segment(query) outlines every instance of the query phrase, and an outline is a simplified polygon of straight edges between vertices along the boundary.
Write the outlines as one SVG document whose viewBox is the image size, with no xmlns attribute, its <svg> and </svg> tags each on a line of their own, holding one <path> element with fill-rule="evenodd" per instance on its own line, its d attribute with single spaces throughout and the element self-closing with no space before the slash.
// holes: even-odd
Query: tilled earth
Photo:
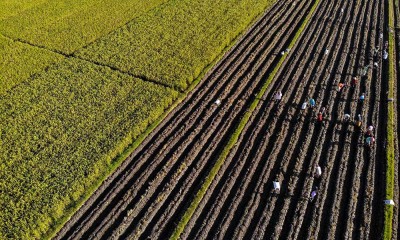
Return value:
<svg viewBox="0 0 400 240">
<path fill-rule="evenodd" d="M 381 239 L 383 224 L 383 201 L 385 190 L 385 127 L 387 76 L 387 63 L 380 57 L 387 37 L 384 0 L 361 0 L 357 1 L 321 0 L 313 16 L 294 47 L 287 52 L 288 56 L 251 118 L 185 229 L 181 239 Z M 167 239 L 171 234 L 246 111 L 303 21 L 315 1 L 277 1 L 208 74 L 178 107 L 171 112 L 168 116 L 106 181 L 57 234 L 56 239 Z M 371 149 L 364 147 L 365 138 L 363 132 L 368 125 L 373 125 L 376 142 Z M 352 76 L 358 76 L 359 82 L 355 87 L 347 86 L 338 92 L 339 81 L 350 85 Z M 316 107 L 302 110 L 301 105 L 312 97 L 317 101 Z M 323 123 L 315 122 L 316 114 L 323 107 L 327 108 Z M 359 113 L 363 118 L 363 126 L 358 130 L 352 122 Z M 273 101 L 274 91 L 282 90 L 283 98 L 279 104 Z M 274 193 L 272 182 L 275 178 L 281 182 L 280 194 Z M 314 178 L 315 165 L 322 166 L 321 178 Z M 318 195 L 313 201 L 309 200 L 310 192 L 318 186 Z M 353 116 L 350 122 L 343 122 L 345 112 Z M 361 77 L 361 71 L 366 65 L 370 66 L 366 75 Z M 364 103 L 357 100 L 363 92 L 366 96 Z M 381 51 L 375 56 L 373 50 L 377 45 Z M 219 98 L 221 106 L 214 103 Z M 379 67 L 372 67 L 375 61 Z"/>
</svg>

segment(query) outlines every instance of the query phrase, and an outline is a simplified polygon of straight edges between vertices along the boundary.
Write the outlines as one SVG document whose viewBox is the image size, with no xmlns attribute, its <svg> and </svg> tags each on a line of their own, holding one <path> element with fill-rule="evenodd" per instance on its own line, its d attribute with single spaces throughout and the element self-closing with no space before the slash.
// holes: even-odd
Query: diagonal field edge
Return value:
<svg viewBox="0 0 400 240">
<path fill-rule="evenodd" d="M 46 46 L 37 45 L 35 44 L 22 39 L 18 38 L 15 39 L 2 33 L 0 33 L 0 35 L 12 41 L 21 43 L 27 45 L 31 47 L 40 49 L 48 51 L 62 56 L 66 58 L 70 58 L 84 61 L 94 65 L 96 65 L 101 67 L 105 67 L 117 72 L 121 73 L 121 74 L 136 78 L 145 82 L 149 82 L 158 85 L 162 86 L 166 88 L 172 89 L 180 93 L 184 93 L 185 92 L 179 89 L 176 89 L 170 85 L 161 82 L 153 79 L 151 79 L 143 75 L 136 75 L 126 71 L 124 71 L 116 67 L 115 67 L 95 61 L 82 58 L 73 54 L 67 54 L 60 51 L 51 49 L 46 47 Z"/>
<path fill-rule="evenodd" d="M 393 199 L 394 191 L 394 168 L 395 164 L 394 137 L 394 102 L 389 102 L 387 111 L 387 137 L 386 156 L 387 160 L 386 173 L 386 199 Z M 388 30 L 389 39 L 388 37 L 389 43 L 388 49 L 389 57 L 388 56 L 389 64 L 389 76 L 388 97 L 393 99 L 394 95 L 395 67 L 395 56 L 394 15 L 394 11 L 393 0 L 389 0 L 388 11 L 388 18 L 389 32 Z M 393 206 L 389 205 L 385 205 L 384 212 L 384 228 L 383 239 L 387 240 L 392 239 L 393 211 Z"/>
<path fill-rule="evenodd" d="M 287 54 L 281 57 L 275 68 L 274 68 L 254 100 L 238 125 L 236 129 L 230 138 L 226 146 L 225 146 L 215 164 L 206 178 L 204 184 L 203 184 L 188 208 L 179 222 L 170 239 L 174 240 L 178 239 L 188 223 L 212 182 L 225 160 L 233 146 L 237 143 L 239 136 L 243 130 L 245 126 L 249 120 L 253 112 L 259 103 L 261 98 L 264 94 L 286 58 Z M 288 47 L 290 49 L 296 44 L 297 40 L 300 36 L 314 13 L 320 1 L 321 0 L 316 0 L 310 11 L 303 22 L 290 43 Z"/>
</svg>

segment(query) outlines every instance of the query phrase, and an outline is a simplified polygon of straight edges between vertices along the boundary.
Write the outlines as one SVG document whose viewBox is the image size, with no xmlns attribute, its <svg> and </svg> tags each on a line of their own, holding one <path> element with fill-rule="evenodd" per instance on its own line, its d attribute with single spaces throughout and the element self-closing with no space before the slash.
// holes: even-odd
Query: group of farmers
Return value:
<svg viewBox="0 0 400 240">
<path fill-rule="evenodd" d="M 375 141 L 374 132 L 374 127 L 371 125 L 369 125 L 364 133 L 365 145 L 370 148 L 374 146 Z M 300 106 L 303 111 L 309 106 L 310 108 L 314 109 L 316 105 L 316 102 L 314 98 L 310 98 Z M 319 110 L 316 117 L 316 121 L 322 123 L 324 119 L 326 112 L 326 107 L 321 107 L 320 112 Z M 353 123 L 356 128 L 360 130 L 362 129 L 362 124 L 363 118 L 361 114 L 357 114 L 354 122 Z M 377 57 L 379 57 L 379 47 L 377 47 L 373 50 L 374 62 L 373 67 L 378 69 L 379 65 L 377 61 Z M 279 104 L 282 99 L 283 95 L 281 91 L 276 91 L 274 94 L 274 101 Z M 279 194 L 280 190 L 280 182 L 278 177 L 273 182 L 274 192 Z M 383 48 L 382 58 L 385 60 L 388 58 L 388 42 L 386 41 Z M 314 177 L 319 178 L 322 174 L 322 170 L 320 166 L 316 164 L 314 171 Z M 318 191 L 318 187 L 315 186 L 310 194 L 309 200 L 312 202 L 317 195 Z M 367 76 L 370 65 L 365 65 L 361 70 L 360 76 L 363 77 Z M 350 85 L 353 89 L 357 86 L 358 82 L 358 77 L 353 75 Z M 347 123 L 351 121 L 351 115 L 345 112 L 343 120 Z M 338 85 L 338 92 L 341 92 L 346 85 L 346 83 L 340 82 Z M 358 99 L 358 100 L 363 105 L 365 98 L 365 93 L 362 93 Z M 380 32 L 380 38 L 383 39 L 383 34 Z M 327 54 L 329 50 L 325 50 L 325 54 Z"/>
</svg>

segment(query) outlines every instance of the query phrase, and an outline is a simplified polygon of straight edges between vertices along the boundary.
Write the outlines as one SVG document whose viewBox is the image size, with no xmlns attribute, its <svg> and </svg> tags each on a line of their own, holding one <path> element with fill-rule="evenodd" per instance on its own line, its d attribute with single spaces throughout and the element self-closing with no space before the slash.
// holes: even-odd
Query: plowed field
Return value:
<svg viewBox="0 0 400 240">
<path fill-rule="evenodd" d="M 240 136 L 182 234 L 183 239 L 366 239 L 381 239 L 383 223 L 383 201 L 385 190 L 385 110 L 386 106 L 387 66 L 381 55 L 385 39 L 380 37 L 385 25 L 385 9 L 383 0 L 363 0 L 357 1 L 321 0 L 309 23 L 293 48 L 286 52 L 288 56 Z M 165 239 L 169 237 L 196 194 L 225 145 L 251 103 L 303 21 L 315 1 L 277 1 L 187 97 L 147 138 L 66 224 L 55 239 Z M 366 148 L 364 132 L 368 125 L 373 125 L 376 142 L 372 148 Z M 301 109 L 301 104 L 313 97 L 317 103 L 315 108 Z M 322 107 L 327 108 L 323 123 L 315 121 L 316 115 Z M 272 182 L 275 178 L 281 182 L 280 194 L 273 193 Z M 284 94 L 280 104 L 273 102 L 274 92 L 280 90 Z M 359 130 L 353 123 L 358 113 L 362 115 L 362 126 Z M 317 163 L 323 171 L 320 178 L 313 177 Z M 309 201 L 310 192 L 318 186 L 318 191 L 315 200 Z M 350 86 L 352 76 L 358 76 L 359 81 L 354 88 Z M 361 71 L 366 65 L 370 66 L 365 76 L 361 76 Z M 345 112 L 351 115 L 349 123 L 343 120 Z M 366 96 L 364 103 L 357 100 L 363 92 Z M 338 92 L 339 82 L 349 84 Z M 376 46 L 381 50 L 375 57 L 373 51 Z M 214 104 L 219 99 L 221 104 Z"/>
</svg>

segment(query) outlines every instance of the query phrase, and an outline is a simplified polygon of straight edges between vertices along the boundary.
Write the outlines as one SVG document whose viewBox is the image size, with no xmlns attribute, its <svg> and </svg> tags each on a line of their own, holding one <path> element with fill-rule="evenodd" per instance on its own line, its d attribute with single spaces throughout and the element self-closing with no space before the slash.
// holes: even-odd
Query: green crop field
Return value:
<svg viewBox="0 0 400 240">
<path fill-rule="evenodd" d="M 15 42 L 0 35 L 0 96 L 6 91 L 23 81 L 29 81 L 30 76 L 41 71 L 46 67 L 51 65 L 63 59 L 63 56 L 44 49 L 36 48 L 19 42 Z"/>
<path fill-rule="evenodd" d="M 0 20 L 4 19 L 17 14 L 28 9 L 40 4 L 46 1 L 47 0 L 26 0 L 22 1 L 12 0 L 4 0 L 0 1 Z"/>
<path fill-rule="evenodd" d="M 66 206 L 72 201 L 76 201 L 97 177 L 105 172 L 113 159 L 158 116 L 177 96 L 177 92 L 155 84 L 149 83 L 112 71 L 108 68 L 95 66 L 80 60 L 66 60 L 30 81 L 20 85 L 11 92 L 2 96 L 0 103 L 1 141 L 0 156 L 3 160 L 0 165 L 0 190 L 2 194 L 0 200 L 1 223 L 0 234 L 8 238 L 37 237 L 46 232 L 53 219 L 60 218 Z"/>
<path fill-rule="evenodd" d="M 112 172 L 121 161 L 118 157 L 127 155 L 127 148 L 143 134 L 150 125 L 159 122 L 167 109 L 177 104 L 177 99 L 182 99 L 193 84 L 234 42 L 265 9 L 272 4 L 271 0 L 228 0 L 224 1 L 154 0 L 147 1 L 129 0 L 98 1 L 94 0 L 24 0 L 6 0 L 0 2 L 0 213 L 0 239 L 35 239 L 48 238 L 64 223 L 102 180 Z"/>
<path fill-rule="evenodd" d="M 44 1 L 40 0 L 41 4 L 37 4 L 26 10 L 18 12 L 14 15 L 7 18 L 0 22 L 0 32 L 10 37 L 24 40 L 39 46 L 43 46 L 68 54 L 98 38 L 123 25 L 127 22 L 154 7 L 168 0 L 149 0 L 145 1 L 135 0 L 118 0 L 100 1 L 88 0 Z M 0 10 L 0 16 L 8 14 Z"/>
<path fill-rule="evenodd" d="M 142 16 L 123 27 L 75 53 L 80 57 L 109 65 L 130 73 L 160 82 L 179 89 L 186 89 L 191 82 L 196 79 L 204 68 L 223 51 L 240 32 L 247 27 L 250 21 L 271 4 L 271 1 L 241 0 L 218 1 L 212 0 L 197 1 L 187 0 L 174 1 L 164 4 L 162 8 L 158 8 Z"/>
</svg>

